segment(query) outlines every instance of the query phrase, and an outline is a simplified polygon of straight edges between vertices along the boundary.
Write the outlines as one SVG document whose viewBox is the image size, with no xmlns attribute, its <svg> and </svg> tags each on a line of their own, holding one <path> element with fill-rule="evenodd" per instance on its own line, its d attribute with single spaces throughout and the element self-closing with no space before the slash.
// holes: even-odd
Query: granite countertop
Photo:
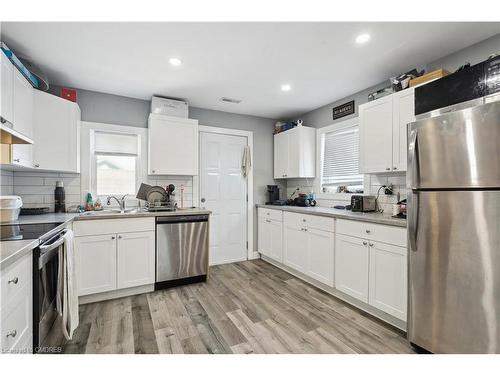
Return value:
<svg viewBox="0 0 500 375">
<path fill-rule="evenodd" d="M 363 212 L 353 212 L 349 210 L 344 210 L 326 207 L 309 207 L 287 206 L 279 206 L 258 204 L 257 207 L 299 213 L 311 214 L 320 216 L 324 216 L 342 219 L 375 223 L 401 227 L 406 227 L 407 223 L 406 219 L 400 218 L 394 218 L 390 216 L 379 213 L 373 212 L 361 213 Z"/>
<path fill-rule="evenodd" d="M 21 224 L 36 224 L 59 223 L 63 226 L 66 225 L 72 221 L 87 220 L 112 219 L 147 217 L 166 216 L 196 215 L 205 214 L 211 214 L 211 211 L 199 208 L 190 208 L 188 209 L 177 209 L 176 211 L 158 212 L 150 212 L 142 210 L 122 213 L 106 211 L 88 214 L 72 213 L 52 213 L 37 215 L 22 215 L 15 221 L 1 223 L 1 226 Z M 33 240 L 22 240 L 0 241 L 0 269 L 3 269 L 30 252 L 39 245 L 39 239 Z"/>
</svg>

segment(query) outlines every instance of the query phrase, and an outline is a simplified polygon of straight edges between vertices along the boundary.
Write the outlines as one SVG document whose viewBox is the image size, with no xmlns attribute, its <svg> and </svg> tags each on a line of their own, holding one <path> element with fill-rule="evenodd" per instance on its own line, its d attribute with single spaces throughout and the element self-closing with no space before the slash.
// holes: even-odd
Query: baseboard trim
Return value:
<svg viewBox="0 0 500 375">
<path fill-rule="evenodd" d="M 407 323 L 376 308 L 363 302 L 357 300 L 334 288 L 317 281 L 308 276 L 289 267 L 266 256 L 261 254 L 261 259 L 295 276 L 302 280 L 351 305 L 355 308 L 360 310 L 398 329 L 403 332 L 407 332 Z"/>
<path fill-rule="evenodd" d="M 82 296 L 79 297 L 79 305 L 119 298 L 140 294 L 147 293 L 154 291 L 154 284 L 148 284 L 146 285 L 122 289 L 90 295 Z"/>
</svg>

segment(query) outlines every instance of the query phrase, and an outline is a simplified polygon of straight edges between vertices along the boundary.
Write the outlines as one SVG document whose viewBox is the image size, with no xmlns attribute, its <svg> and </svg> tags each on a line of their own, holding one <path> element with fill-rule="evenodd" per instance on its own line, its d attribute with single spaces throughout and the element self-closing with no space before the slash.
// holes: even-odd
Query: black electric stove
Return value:
<svg viewBox="0 0 500 375">
<path fill-rule="evenodd" d="M 0 226 L 0 241 L 22 240 L 26 240 L 37 239 L 41 237 L 45 234 L 49 232 L 62 224 L 61 222 L 57 223 L 31 224 L 6 224 Z"/>
</svg>

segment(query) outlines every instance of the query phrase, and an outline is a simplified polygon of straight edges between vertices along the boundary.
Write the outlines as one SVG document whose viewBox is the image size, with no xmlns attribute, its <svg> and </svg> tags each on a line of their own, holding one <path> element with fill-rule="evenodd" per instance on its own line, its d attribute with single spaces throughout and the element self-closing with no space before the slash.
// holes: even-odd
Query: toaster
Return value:
<svg viewBox="0 0 500 375">
<path fill-rule="evenodd" d="M 355 195 L 351 196 L 351 208 L 352 212 L 372 212 L 376 211 L 376 197 L 374 196 Z"/>
</svg>

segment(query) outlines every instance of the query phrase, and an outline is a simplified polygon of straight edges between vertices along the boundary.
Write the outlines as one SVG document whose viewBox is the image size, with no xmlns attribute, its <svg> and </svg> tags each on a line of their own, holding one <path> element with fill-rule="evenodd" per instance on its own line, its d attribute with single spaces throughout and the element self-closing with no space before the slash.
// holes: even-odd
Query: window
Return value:
<svg viewBox="0 0 500 375">
<path fill-rule="evenodd" d="M 347 186 L 349 192 L 363 191 L 363 175 L 359 173 L 359 127 L 356 125 L 324 133 L 321 138 L 322 152 L 321 177 L 321 191 L 326 193 L 331 192 L 337 192 L 339 186 Z"/>
<path fill-rule="evenodd" d="M 138 166 L 139 144 L 139 136 L 135 134 L 118 133 L 98 131 L 94 131 L 94 150 L 93 154 L 94 172 L 93 174 L 94 178 L 93 189 L 98 196 L 121 195 L 130 194 L 135 196 Z"/>
</svg>

